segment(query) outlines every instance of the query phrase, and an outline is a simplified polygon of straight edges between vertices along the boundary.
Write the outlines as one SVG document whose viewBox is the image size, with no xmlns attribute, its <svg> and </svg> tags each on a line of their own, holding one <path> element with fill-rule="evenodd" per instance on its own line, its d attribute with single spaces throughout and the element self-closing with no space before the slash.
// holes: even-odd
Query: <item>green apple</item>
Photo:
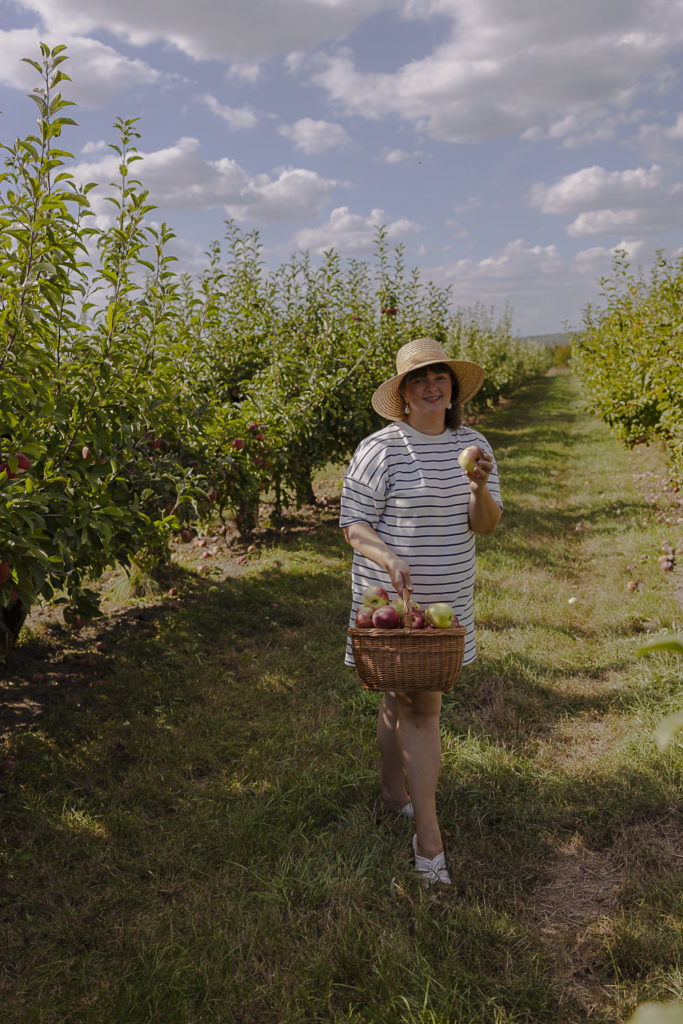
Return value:
<svg viewBox="0 0 683 1024">
<path fill-rule="evenodd" d="M 429 606 L 426 611 L 426 620 L 437 628 L 448 628 L 457 623 L 455 616 L 454 610 L 451 606 L 444 602 L 438 602 Z"/>
<path fill-rule="evenodd" d="M 363 593 L 362 598 L 363 604 L 374 609 L 389 604 L 389 595 L 383 588 L 377 585 L 369 586 Z"/>
<path fill-rule="evenodd" d="M 477 460 L 485 454 L 481 448 L 477 446 L 468 446 L 458 455 L 457 460 L 462 469 L 469 474 L 473 472 L 477 464 Z"/>
<path fill-rule="evenodd" d="M 402 622 L 405 618 L 405 605 L 403 599 L 399 597 L 392 601 L 391 605 L 398 613 Z M 414 615 L 421 612 L 421 606 L 416 602 L 411 600 L 411 608 Z"/>
</svg>

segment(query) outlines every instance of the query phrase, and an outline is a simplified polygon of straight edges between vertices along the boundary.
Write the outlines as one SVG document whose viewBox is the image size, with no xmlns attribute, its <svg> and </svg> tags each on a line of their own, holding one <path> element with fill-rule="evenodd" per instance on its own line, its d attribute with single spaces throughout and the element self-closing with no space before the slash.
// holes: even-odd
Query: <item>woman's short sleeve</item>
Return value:
<svg viewBox="0 0 683 1024">
<path fill-rule="evenodd" d="M 344 527 L 356 522 L 365 522 L 374 527 L 379 521 L 385 506 L 388 475 L 384 446 L 370 438 L 360 444 L 353 456 L 345 475 L 342 487 L 340 521 L 340 526 Z"/>
</svg>

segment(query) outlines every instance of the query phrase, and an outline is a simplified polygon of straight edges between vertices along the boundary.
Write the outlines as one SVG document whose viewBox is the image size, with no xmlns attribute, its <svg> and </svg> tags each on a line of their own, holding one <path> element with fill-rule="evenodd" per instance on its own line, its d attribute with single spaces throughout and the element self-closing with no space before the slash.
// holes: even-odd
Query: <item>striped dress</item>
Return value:
<svg viewBox="0 0 683 1024">
<path fill-rule="evenodd" d="M 457 456 L 466 446 L 477 445 L 493 456 L 491 447 L 482 434 L 466 426 L 437 435 L 425 435 L 403 422 L 395 422 L 364 439 L 356 450 L 344 478 L 341 501 L 340 527 L 364 521 L 371 525 L 386 544 L 410 565 L 414 589 L 413 596 L 423 609 L 435 601 L 445 601 L 453 607 L 460 622 L 467 630 L 464 665 L 476 658 L 473 609 L 473 591 L 475 575 L 475 535 L 469 526 L 468 505 L 471 492 L 468 479 L 457 462 Z M 352 601 L 350 625 L 354 624 L 356 611 L 368 586 L 378 584 L 386 589 L 392 599 L 396 596 L 388 573 L 376 563 L 354 551 L 352 567 Z M 488 487 L 495 501 L 502 507 L 496 462 L 488 480 Z M 345 663 L 353 666 L 350 639 L 347 644 Z"/>
</svg>

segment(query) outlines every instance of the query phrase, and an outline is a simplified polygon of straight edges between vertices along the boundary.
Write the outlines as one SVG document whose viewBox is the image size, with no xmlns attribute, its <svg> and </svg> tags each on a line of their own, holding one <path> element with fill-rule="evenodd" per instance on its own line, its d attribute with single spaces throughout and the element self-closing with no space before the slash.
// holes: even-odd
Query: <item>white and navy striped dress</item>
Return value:
<svg viewBox="0 0 683 1024">
<path fill-rule="evenodd" d="M 395 422 L 364 439 L 356 450 L 344 478 L 341 501 L 340 527 L 357 522 L 368 522 L 387 545 L 410 564 L 415 600 L 424 608 L 436 601 L 445 601 L 453 606 L 460 622 L 467 630 L 464 665 L 476 658 L 473 611 L 473 591 L 475 575 L 475 534 L 469 527 L 468 506 L 471 492 L 468 478 L 457 462 L 457 456 L 466 446 L 477 445 L 493 456 L 491 447 L 482 434 L 466 426 L 437 435 L 425 435 L 403 422 Z M 354 551 L 352 567 L 352 602 L 350 625 L 354 625 L 356 609 L 362 602 L 363 591 L 370 585 L 379 584 L 387 590 L 392 598 L 396 596 L 388 573 L 376 563 Z M 488 487 L 495 501 L 502 507 L 496 462 L 488 480 Z M 350 640 L 347 644 L 345 662 L 353 666 Z"/>
</svg>

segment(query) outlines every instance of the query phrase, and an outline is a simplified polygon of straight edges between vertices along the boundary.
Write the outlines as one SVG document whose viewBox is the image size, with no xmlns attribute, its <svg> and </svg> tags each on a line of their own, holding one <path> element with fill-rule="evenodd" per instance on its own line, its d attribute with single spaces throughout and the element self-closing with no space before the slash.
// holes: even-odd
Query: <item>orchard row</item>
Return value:
<svg viewBox="0 0 683 1024">
<path fill-rule="evenodd" d="M 666 445 L 671 458 L 671 479 L 675 487 L 683 483 L 683 256 L 672 262 L 660 255 L 648 278 L 632 273 L 624 252 L 615 257 L 612 279 L 603 281 L 604 308 L 588 307 L 584 314 L 582 330 L 572 338 L 572 361 L 592 408 L 628 447 L 658 439 Z"/>
<path fill-rule="evenodd" d="M 277 516 L 285 501 L 311 499 L 311 475 L 325 464 L 347 460 L 360 439 L 381 424 L 370 408 L 371 391 L 393 370 L 395 351 L 412 336 L 435 335 L 452 355 L 481 361 L 488 373 L 478 406 L 498 400 L 544 370 L 551 357 L 547 348 L 529 346 L 512 337 L 509 320 L 480 309 L 452 312 L 449 293 L 406 269 L 402 248 L 389 250 L 380 230 L 373 263 L 343 260 L 332 250 L 316 266 L 307 253 L 296 254 L 275 270 L 266 272 L 258 232 L 244 233 L 229 221 L 223 242 L 214 242 L 196 279 L 177 271 L 169 251 L 172 231 L 149 223 L 153 202 L 134 175 L 138 134 L 134 121 L 116 121 L 117 181 L 79 183 L 61 139 L 73 122 L 58 87 L 66 78 L 64 48 L 41 45 L 40 60 L 28 60 L 41 79 L 31 95 L 38 109 L 38 131 L 6 147 L 0 187 L 0 625 L 6 645 L 16 638 L 28 608 L 40 599 L 65 603 L 67 621 L 81 622 L 97 614 L 97 596 L 88 584 L 113 564 L 152 566 L 168 557 L 170 538 L 218 515 L 233 519 L 244 535 L 254 528 L 260 501 L 268 494 Z M 110 217 L 94 217 L 105 196 Z"/>
</svg>

